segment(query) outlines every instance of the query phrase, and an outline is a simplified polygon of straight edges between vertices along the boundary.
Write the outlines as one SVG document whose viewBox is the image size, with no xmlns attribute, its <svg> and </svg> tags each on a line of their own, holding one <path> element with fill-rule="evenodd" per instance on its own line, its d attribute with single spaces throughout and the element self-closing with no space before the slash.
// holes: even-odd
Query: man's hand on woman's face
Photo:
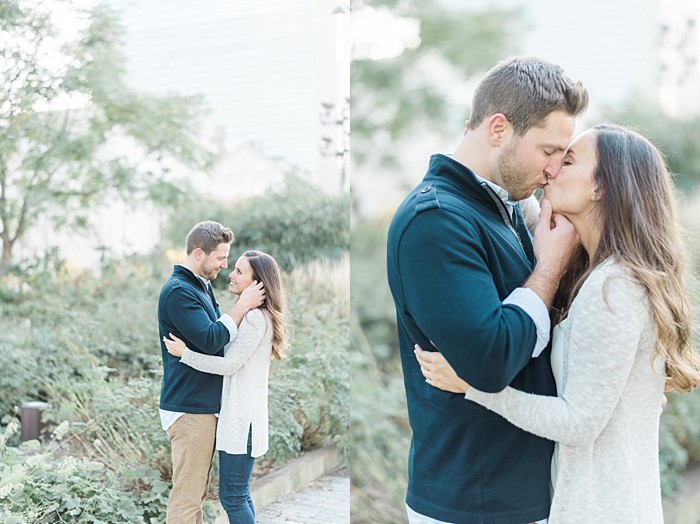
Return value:
<svg viewBox="0 0 700 524">
<path fill-rule="evenodd" d="M 566 268 L 576 247 L 580 242 L 580 238 L 573 226 L 565 216 L 553 212 L 551 202 L 543 197 L 540 201 L 540 217 L 534 233 L 533 248 L 538 264 L 546 266 L 555 274 L 561 275 Z"/>
<path fill-rule="evenodd" d="M 163 337 L 164 343 L 169 353 L 177 357 L 181 357 L 187 347 L 184 341 L 180 339 L 171 333 L 169 333 L 169 337 Z"/>
<path fill-rule="evenodd" d="M 421 368 L 421 371 L 428 384 L 444 391 L 455 393 L 465 393 L 470 389 L 470 385 L 458 376 L 442 354 L 438 352 L 433 352 L 425 351 L 416 343 L 414 352 Z"/>
</svg>

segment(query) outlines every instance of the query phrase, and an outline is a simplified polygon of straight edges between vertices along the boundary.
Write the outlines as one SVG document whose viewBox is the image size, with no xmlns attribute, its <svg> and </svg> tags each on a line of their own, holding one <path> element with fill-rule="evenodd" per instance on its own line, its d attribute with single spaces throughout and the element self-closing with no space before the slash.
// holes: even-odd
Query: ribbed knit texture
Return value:
<svg viewBox="0 0 700 524">
<path fill-rule="evenodd" d="M 658 453 L 658 431 L 664 384 L 663 362 L 656 358 L 654 370 L 651 363 L 655 334 L 647 298 L 643 289 L 620 264 L 609 259 L 591 273 L 572 305 L 567 319 L 554 329 L 553 352 L 563 351 L 563 374 L 556 398 L 525 393 L 509 387 L 500 393 L 483 393 L 472 388 L 465 397 L 498 413 L 514 424 L 532 433 L 558 442 L 558 470 L 549 524 L 605 523 L 644 524 L 663 524 Z"/>
<path fill-rule="evenodd" d="M 252 457 L 262 456 L 268 448 L 268 379 L 272 348 L 272 325 L 266 314 L 259 309 L 255 309 L 248 312 L 240 326 L 236 338 L 225 347 L 225 357 L 210 356 L 187 350 L 183 353 L 181 362 L 203 372 L 224 376 L 220 412 L 216 438 L 216 449 L 231 454 L 245 454 L 247 450 L 248 429 L 252 424 Z"/>
</svg>

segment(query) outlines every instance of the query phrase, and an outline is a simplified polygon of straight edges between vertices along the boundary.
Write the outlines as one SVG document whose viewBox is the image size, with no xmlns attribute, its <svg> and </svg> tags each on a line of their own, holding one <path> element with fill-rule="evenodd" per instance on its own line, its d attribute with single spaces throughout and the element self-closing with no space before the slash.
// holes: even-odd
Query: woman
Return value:
<svg viewBox="0 0 700 524">
<path fill-rule="evenodd" d="M 285 298 L 279 267 L 269 254 L 251 250 L 246 252 L 238 259 L 230 276 L 230 291 L 238 296 L 255 280 L 264 284 L 266 299 L 260 308 L 249 311 L 241 323 L 236 337 L 224 348 L 224 358 L 189 351 L 184 342 L 171 334 L 172 341 L 164 337 L 165 345 L 170 353 L 181 358 L 181 362 L 206 373 L 224 375 L 221 407 L 216 438 L 216 448 L 219 452 L 220 466 L 219 492 L 221 502 L 232 524 L 254 524 L 254 507 L 248 490 L 255 458 L 262 455 L 268 450 L 268 422 L 267 399 L 268 374 L 271 357 L 280 360 L 286 355 L 287 345 Z"/>
<path fill-rule="evenodd" d="M 691 312 L 686 292 L 684 248 L 675 219 L 672 185 L 661 155 L 650 142 L 636 133 L 617 126 L 599 125 L 576 138 L 564 155 L 562 169 L 545 187 L 545 197 L 551 201 L 553 210 L 569 218 L 580 236 L 582 248 L 562 281 L 552 314 L 555 323 L 551 359 L 558 397 L 545 397 L 509 388 L 494 394 L 479 392 L 460 379 L 440 354 L 415 349 L 426 380 L 446 391 L 466 393 L 466 398 L 493 410 L 524 430 L 557 442 L 552 464 L 553 499 L 548 524 L 616 522 L 648 524 L 663 523 L 659 476 L 658 445 L 659 414 L 665 388 L 688 392 L 699 384 L 698 359 L 691 349 Z"/>
</svg>

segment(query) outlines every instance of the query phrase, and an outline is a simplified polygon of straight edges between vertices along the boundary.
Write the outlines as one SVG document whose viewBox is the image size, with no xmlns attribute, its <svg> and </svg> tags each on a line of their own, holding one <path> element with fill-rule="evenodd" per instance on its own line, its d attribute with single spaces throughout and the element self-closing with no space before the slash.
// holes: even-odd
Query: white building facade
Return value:
<svg viewBox="0 0 700 524">
<path fill-rule="evenodd" d="M 171 176 L 185 176 L 195 180 L 203 198 L 214 198 L 232 205 L 280 184 L 287 172 L 295 172 L 332 195 L 350 190 L 345 168 L 348 140 L 349 56 L 347 34 L 349 24 L 348 5 L 334 0 L 209 0 L 200 3 L 187 0 L 107 0 L 118 13 L 125 30 L 123 48 L 126 58 L 126 82 L 133 90 L 154 94 L 201 95 L 207 112 L 203 139 L 217 155 L 217 160 L 209 173 L 175 173 Z M 152 251 L 160 243 L 163 214 L 151 205 L 135 209 L 119 201 L 96 210 L 90 219 L 91 231 L 55 232 L 48 221 L 29 231 L 15 253 L 21 257 L 40 253 L 57 246 L 70 267 L 98 270 L 102 259 Z"/>
<path fill-rule="evenodd" d="M 111 0 L 111 4 L 120 11 L 126 30 L 124 46 L 127 58 L 127 82 L 139 91 L 203 96 L 210 114 L 207 122 L 209 131 L 227 151 L 237 149 L 242 142 L 252 144 L 262 156 L 288 163 L 324 190 L 334 193 L 348 188 L 337 153 L 345 149 L 345 136 L 337 137 L 349 92 L 349 62 L 346 37 L 348 23 L 347 6 L 335 0 L 209 0 L 205 2 L 193 2 L 189 0 Z"/>
</svg>

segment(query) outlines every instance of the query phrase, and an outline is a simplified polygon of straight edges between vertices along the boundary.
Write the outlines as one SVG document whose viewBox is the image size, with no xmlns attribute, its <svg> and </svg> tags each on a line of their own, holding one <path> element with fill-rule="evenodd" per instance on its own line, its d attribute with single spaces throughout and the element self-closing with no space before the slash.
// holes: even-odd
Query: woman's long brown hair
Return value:
<svg viewBox="0 0 700 524">
<path fill-rule="evenodd" d="M 286 296 L 282 281 L 281 271 L 273 257 L 266 253 L 254 250 L 248 250 L 243 254 L 250 264 L 253 271 L 253 279 L 263 283 L 265 291 L 265 300 L 261 308 L 266 311 L 272 323 L 273 332 L 272 341 L 272 354 L 273 358 L 280 360 L 286 356 L 288 348 L 288 329 L 286 315 Z"/>
<path fill-rule="evenodd" d="M 691 391 L 700 383 L 700 359 L 691 347 L 692 329 L 692 313 L 688 295 L 686 264 L 687 255 L 676 218 L 674 188 L 662 156 L 653 144 L 636 132 L 614 125 L 599 125 L 595 127 L 598 164 L 594 176 L 595 184 L 601 191 L 601 197 L 593 211 L 600 216 L 601 236 L 596 251 L 589 256 L 580 248 L 562 280 L 553 311 L 553 320 L 557 322 L 565 317 L 572 302 L 585 280 L 596 267 L 610 256 L 628 268 L 634 277 L 645 289 L 657 333 L 655 353 L 665 361 L 668 388 L 686 392 Z"/>
</svg>

